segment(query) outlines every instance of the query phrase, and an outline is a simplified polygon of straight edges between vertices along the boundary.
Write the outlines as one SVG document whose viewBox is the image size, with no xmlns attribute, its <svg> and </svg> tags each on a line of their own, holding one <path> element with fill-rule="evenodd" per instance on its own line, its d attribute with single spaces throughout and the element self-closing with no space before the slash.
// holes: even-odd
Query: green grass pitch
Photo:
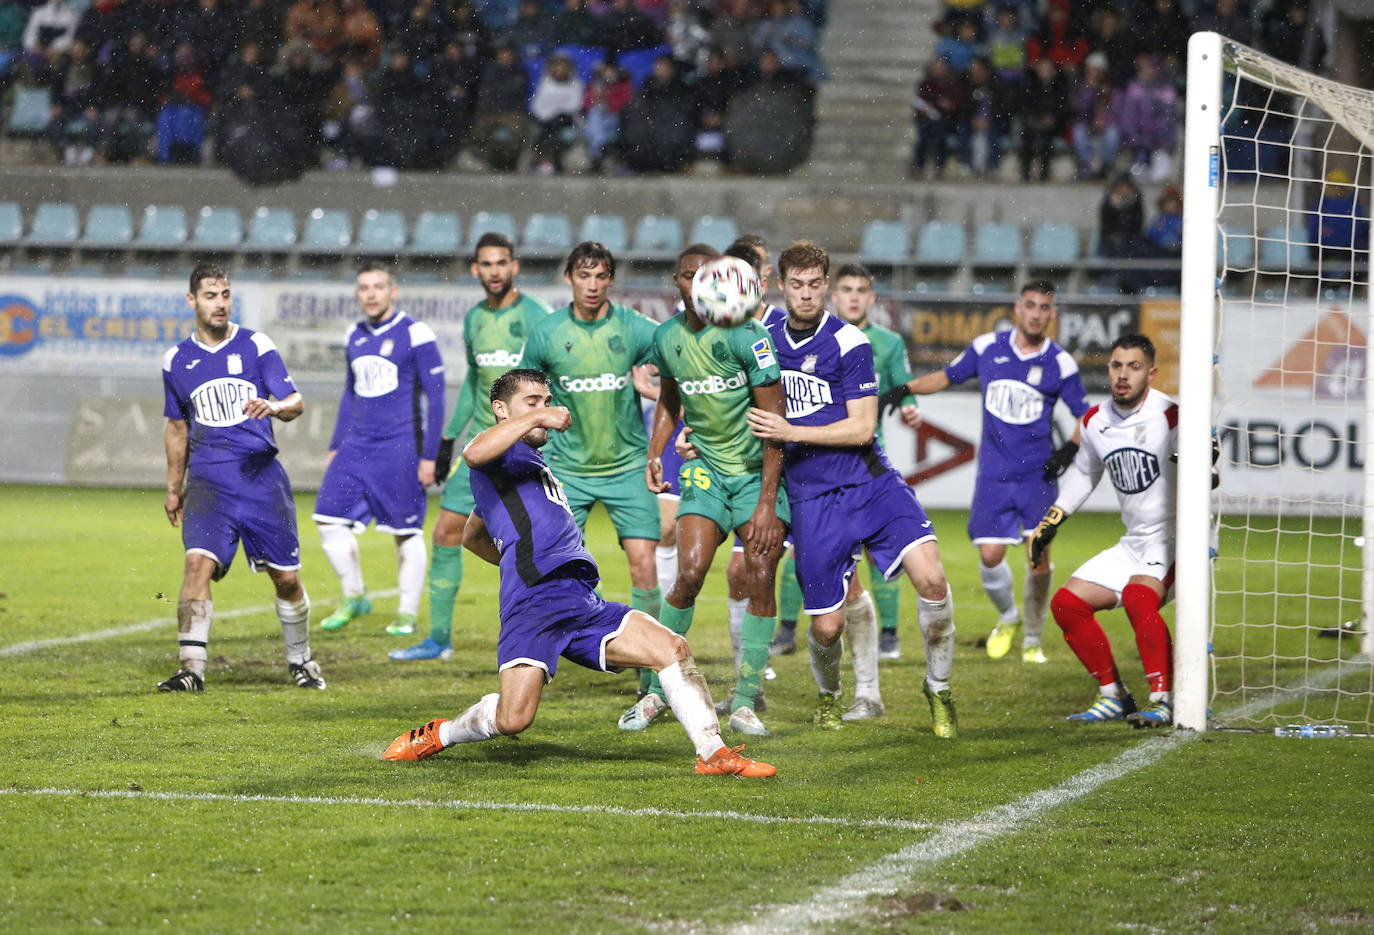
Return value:
<svg viewBox="0 0 1374 935">
<path fill-rule="evenodd" d="M 1050 622 L 1045 666 L 988 660 L 977 644 L 994 623 L 958 513 L 936 513 L 959 629 L 954 675 L 961 739 L 936 740 L 919 690 L 923 666 L 911 592 L 903 593 L 903 659 L 881 665 L 888 718 L 821 733 L 808 724 L 815 695 L 804 652 L 778 659 L 764 718 L 774 735 L 749 742 L 748 753 L 779 766 L 773 781 L 694 776 L 690 746 L 672 719 L 632 736 L 615 728 L 635 680 L 563 666 L 526 735 L 452 749 L 422 764 L 386 764 L 378 756 L 395 735 L 434 716 L 453 716 L 495 685 L 496 572 L 468 555 L 455 621 L 456 656 L 450 662 L 390 663 L 384 653 L 410 641 L 384 634 L 394 597 L 338 634 L 312 634 L 330 688 L 307 693 L 289 683 L 267 579 L 247 573 L 241 557 L 216 592 L 206 693 L 162 696 L 153 685 L 175 669 L 175 603 L 182 563 L 179 535 L 165 524 L 158 492 L 0 487 L 0 513 L 0 921 L 8 931 L 630 932 L 769 931 L 1013 933 L 1344 933 L 1374 930 L 1374 747 L 1366 740 L 1281 740 L 1265 734 L 1213 732 L 1192 741 L 1110 725 L 1074 729 L 1062 718 L 1092 701 L 1093 686 Z M 717 695 L 729 685 L 722 551 L 689 637 Z M 1080 516 L 1056 540 L 1057 581 L 1120 534 L 1116 518 Z M 339 593 L 301 498 L 303 574 L 319 620 Z M 588 532 L 611 598 L 628 595 L 627 573 L 600 512 Z M 361 540 L 370 588 L 395 588 L 391 539 L 371 532 Z M 1138 657 L 1123 614 L 1102 618 L 1132 689 L 1144 692 Z"/>
</svg>

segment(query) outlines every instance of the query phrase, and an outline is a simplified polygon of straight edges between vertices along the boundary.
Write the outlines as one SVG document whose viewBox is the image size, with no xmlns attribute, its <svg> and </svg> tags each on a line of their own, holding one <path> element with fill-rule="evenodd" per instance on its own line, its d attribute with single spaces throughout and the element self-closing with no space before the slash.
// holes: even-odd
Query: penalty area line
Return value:
<svg viewBox="0 0 1374 935">
<path fill-rule="evenodd" d="M 0 647 L 0 658 L 21 655 L 48 648 L 116 638 L 121 636 L 144 632 L 168 625 L 176 626 L 176 617 L 153 618 L 126 625 L 61 637 L 27 641 Z M 275 604 L 263 604 L 218 612 L 214 615 L 216 620 L 227 619 L 274 611 Z M 382 591 L 374 592 L 371 597 L 391 597 L 398 593 L 395 588 Z"/>
<path fill-rule="evenodd" d="M 632 808 L 614 806 L 456 800 L 396 799 L 369 797 L 244 794 L 133 790 L 89 790 L 49 787 L 26 790 L 0 787 L 0 794 L 24 797 L 51 797 L 193 802 L 261 803 L 272 804 L 374 807 L 409 809 L 419 808 L 527 813 L 556 813 L 638 818 L 691 820 L 713 819 L 769 825 L 805 825 L 913 831 L 935 831 L 935 824 L 901 819 L 856 819 L 831 816 L 771 816 L 727 810 L 673 810 L 648 807 Z"/>
</svg>

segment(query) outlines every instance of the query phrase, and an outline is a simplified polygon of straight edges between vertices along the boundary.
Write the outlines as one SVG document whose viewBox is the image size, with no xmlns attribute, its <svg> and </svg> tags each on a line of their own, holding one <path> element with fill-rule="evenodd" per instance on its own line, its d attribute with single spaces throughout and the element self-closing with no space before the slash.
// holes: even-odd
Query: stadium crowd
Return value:
<svg viewBox="0 0 1374 935">
<path fill-rule="evenodd" d="M 911 177 L 942 176 L 952 152 L 961 172 L 980 178 L 996 172 L 1005 153 L 1014 147 L 1020 159 L 1020 179 L 1047 181 L 1056 151 L 1072 152 L 1077 179 L 1109 178 L 1123 156 L 1132 178 L 1158 183 L 1171 179 L 1179 141 L 1187 38 L 1195 30 L 1213 30 L 1297 65 L 1303 54 L 1307 20 L 1307 0 L 1256 0 L 1255 10 L 1242 0 L 1123 0 L 1110 4 L 1076 0 L 947 0 L 944 16 L 933 25 L 940 36 L 933 59 L 917 82 L 912 106 L 917 132 L 910 165 Z M 1320 62 L 1324 54 L 1316 49 L 1311 62 Z"/>
<path fill-rule="evenodd" d="M 531 170 L 545 175 L 562 171 L 566 151 L 581 140 L 593 172 L 613 153 L 623 171 L 677 171 L 700 157 L 731 160 L 725 126 L 737 97 L 767 102 L 785 88 L 809 113 L 816 83 L 828 77 L 818 52 L 826 12 L 824 0 L 570 0 L 557 4 L 536 0 L 97 0 L 88 6 L 78 0 L 0 0 L 0 83 L 47 88 L 52 101 L 48 136 L 66 164 L 121 163 L 148 158 L 171 164 L 201 163 L 213 138 L 215 159 L 254 182 L 280 181 L 312 167 L 442 168 L 466 145 L 493 170 L 512 171 L 527 152 Z"/>
</svg>

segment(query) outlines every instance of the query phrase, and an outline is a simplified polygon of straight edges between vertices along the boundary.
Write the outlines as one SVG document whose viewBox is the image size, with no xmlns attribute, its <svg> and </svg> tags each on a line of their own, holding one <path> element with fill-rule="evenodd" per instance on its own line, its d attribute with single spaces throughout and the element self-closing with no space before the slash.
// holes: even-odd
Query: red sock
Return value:
<svg viewBox="0 0 1374 935">
<path fill-rule="evenodd" d="M 1118 683 L 1119 678 L 1109 643 L 1089 604 L 1068 589 L 1061 587 L 1052 598 L 1050 606 L 1055 619 L 1063 631 L 1067 643 L 1079 659 L 1103 687 Z"/>
<path fill-rule="evenodd" d="M 1122 593 L 1122 603 L 1136 636 L 1137 645 L 1151 692 L 1167 692 L 1171 690 L 1172 678 L 1172 653 L 1171 636 L 1167 626 L 1159 612 L 1160 599 L 1153 589 L 1143 584 L 1128 584 Z"/>
</svg>

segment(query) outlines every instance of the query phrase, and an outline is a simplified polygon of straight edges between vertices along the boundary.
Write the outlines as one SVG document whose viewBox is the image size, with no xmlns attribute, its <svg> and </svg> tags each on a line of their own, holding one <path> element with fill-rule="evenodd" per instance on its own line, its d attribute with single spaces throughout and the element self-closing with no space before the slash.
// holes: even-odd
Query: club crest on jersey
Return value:
<svg viewBox="0 0 1374 935">
<path fill-rule="evenodd" d="M 513 337 L 520 338 L 524 336 L 525 331 L 523 322 L 518 320 L 511 323 L 509 330 L 509 334 Z"/>
<path fill-rule="evenodd" d="M 810 354 L 805 356 L 800 366 L 800 370 L 804 373 L 813 374 L 816 368 L 818 359 L 817 355 Z"/>
<path fill-rule="evenodd" d="M 678 357 L 681 357 L 682 351 L 682 345 L 678 343 L 675 347 L 675 352 Z"/>
<path fill-rule="evenodd" d="M 235 375 L 242 374 L 243 370 L 242 359 L 241 355 L 236 353 L 230 353 L 226 359 L 226 370 L 228 374 Z"/>
<path fill-rule="evenodd" d="M 1160 477 L 1160 468 L 1159 459 L 1150 452 L 1135 448 L 1122 448 L 1112 452 L 1104 458 L 1104 464 L 1113 484 L 1119 492 L 1126 494 L 1138 494 L 1148 489 Z"/>
<path fill-rule="evenodd" d="M 613 335 L 608 339 L 607 346 L 610 351 L 617 354 L 625 353 L 626 349 L 621 336 L 617 335 Z"/>
<path fill-rule="evenodd" d="M 728 346 L 723 343 L 717 343 L 712 348 L 712 355 L 719 363 L 728 364 L 732 362 L 733 356 Z"/>
<path fill-rule="evenodd" d="M 395 347 L 393 339 L 387 338 L 382 343 L 379 350 L 379 354 L 382 356 L 390 356 Z"/>
<path fill-rule="evenodd" d="M 758 365 L 761 369 L 774 366 L 776 363 L 769 341 L 765 338 L 753 343 L 751 349 Z"/>
<path fill-rule="evenodd" d="M 566 352 L 570 353 L 573 348 L 573 343 L 569 341 L 564 343 L 564 347 Z"/>
<path fill-rule="evenodd" d="M 1147 427 L 1144 425 L 1138 425 L 1134 427 L 1134 440 L 1137 445 L 1145 445 L 1147 438 Z"/>
<path fill-rule="evenodd" d="M 1025 382 L 1029 384 L 1038 386 L 1041 382 L 1043 375 L 1043 367 L 1036 365 L 1029 368 Z"/>
</svg>

